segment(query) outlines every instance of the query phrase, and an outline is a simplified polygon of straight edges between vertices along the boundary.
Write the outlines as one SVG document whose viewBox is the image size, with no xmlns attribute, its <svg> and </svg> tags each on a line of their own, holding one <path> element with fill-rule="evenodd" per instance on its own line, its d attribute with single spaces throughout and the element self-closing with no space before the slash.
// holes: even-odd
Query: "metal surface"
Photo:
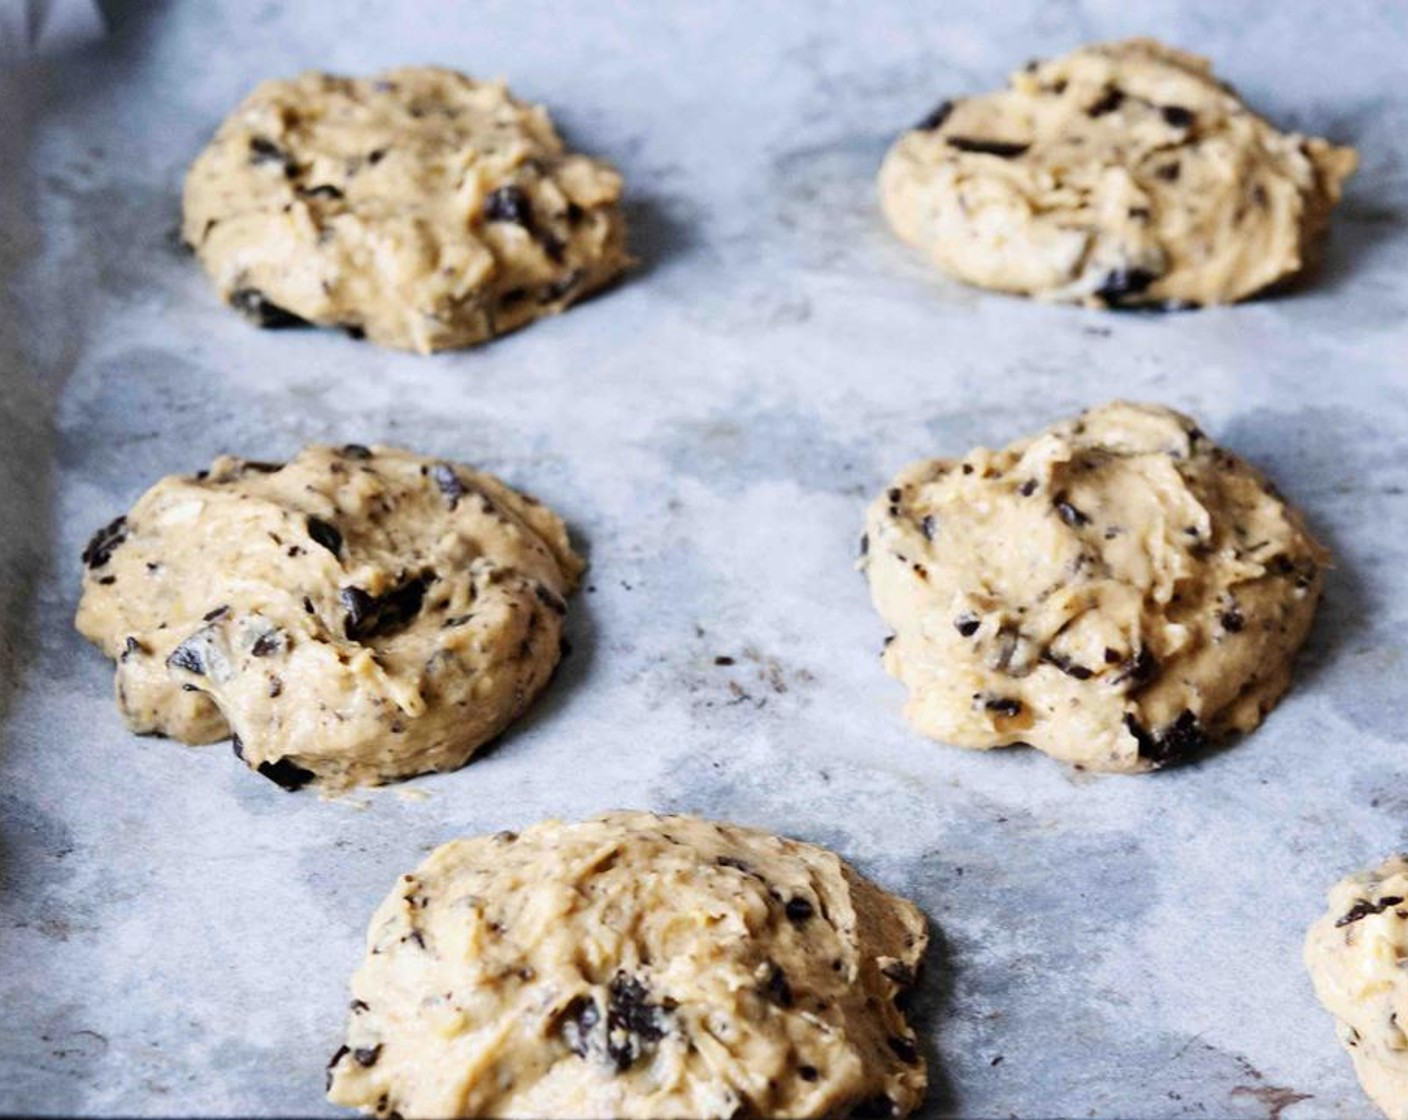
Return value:
<svg viewBox="0 0 1408 1120">
<path fill-rule="evenodd" d="M 1084 4 L 690 6 L 210 3 L 130 7 L 105 43 L 0 76 L 0 263 L 8 295 L 0 314 L 0 636 L 0 1112 L 332 1114 L 320 1094 L 369 912 L 399 874 L 445 838 L 622 806 L 703 812 L 824 842 L 925 907 L 938 935 L 919 1009 L 934 1074 L 927 1116 L 1355 1116 L 1369 1111 L 1299 964 L 1300 941 L 1332 880 L 1403 843 L 1408 767 L 1401 736 L 1408 601 L 1408 9 L 1391 3 Z M 461 771 L 335 803 L 283 792 L 240 767 L 225 745 L 199 749 L 125 735 L 112 704 L 110 665 L 71 630 L 83 541 L 163 473 L 195 471 L 221 450 L 274 459 L 311 440 L 394 442 L 480 464 L 532 490 L 565 515 L 594 565 L 570 620 L 574 652 L 543 700 L 496 748 Z M 1294 691 L 1257 734 L 1190 767 L 1146 777 L 1085 778 L 1031 752 L 970 753 L 921 740 L 900 720 L 901 690 L 876 663 L 883 631 L 852 564 L 864 503 L 908 459 L 996 445 L 1115 395 L 1169 402 L 1269 471 L 1335 551 L 1338 562 Z M 225 112 L 259 79 L 312 66 L 353 73 L 424 60 L 507 78 L 521 95 L 548 103 L 574 144 L 616 161 L 627 177 L 640 270 L 615 292 L 481 350 L 427 359 L 383 351 L 330 332 L 257 333 L 225 309 L 173 239 L 183 169 Z M 981 294 L 935 278 L 881 226 L 871 184 L 886 142 L 946 94 L 990 87 L 1029 56 L 1141 31 L 1211 54 L 1222 74 L 1276 121 L 1357 144 L 1364 157 L 1313 287 L 1244 307 L 1168 316 L 1101 314 Z"/>
</svg>

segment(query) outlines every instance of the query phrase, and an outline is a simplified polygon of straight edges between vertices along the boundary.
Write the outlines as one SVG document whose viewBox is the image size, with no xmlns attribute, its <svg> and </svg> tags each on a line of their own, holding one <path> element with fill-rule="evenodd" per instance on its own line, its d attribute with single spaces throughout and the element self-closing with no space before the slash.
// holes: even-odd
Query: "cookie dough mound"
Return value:
<svg viewBox="0 0 1408 1120">
<path fill-rule="evenodd" d="M 613 279 L 628 265 L 619 175 L 603 162 L 566 151 L 544 109 L 515 100 L 501 83 L 481 83 L 447 69 L 393 70 L 374 79 L 351 79 L 316 73 L 261 84 L 235 111 L 191 168 L 185 184 L 183 234 L 226 301 L 264 327 L 306 322 L 340 327 L 388 346 L 427 352 L 469 346 L 564 308 Z"/>
<path fill-rule="evenodd" d="M 370 922 L 365 961 L 355 976 L 346 1042 L 329 1063 L 329 1098 L 382 1116 L 569 1117 L 902 1116 L 917 1106 L 926 1086 L 925 1060 L 895 1001 L 913 982 L 927 941 L 924 918 L 913 904 L 880 890 L 827 850 L 747 828 L 680 816 L 616 811 L 574 825 L 548 820 L 522 832 L 448 842 L 397 884 Z"/>
<path fill-rule="evenodd" d="M 1354 150 L 1274 129 L 1213 76 L 1206 60 L 1143 38 L 1086 47 L 1062 58 L 1033 64 L 1013 75 L 1006 90 L 945 103 L 893 145 L 879 173 L 882 211 L 899 237 L 925 250 L 942 271 L 981 287 L 1097 306 L 1191 306 L 1238 301 L 1294 276 L 1310 265 L 1342 185 L 1357 163 Z"/>
<path fill-rule="evenodd" d="M 1115 402 L 999 451 L 973 450 L 965 459 L 923 461 L 904 470 L 869 509 L 863 559 L 875 605 L 894 633 L 883 654 L 885 668 L 909 688 L 908 719 L 927 736 L 976 749 L 1024 743 L 1083 768 L 1120 771 L 1149 770 L 1181 759 L 1214 737 L 1254 728 L 1289 686 L 1291 662 L 1312 621 L 1328 556 L 1262 474 L 1210 441 L 1190 419 L 1166 408 Z"/>
<path fill-rule="evenodd" d="M 583 568 L 557 515 L 494 478 L 465 467 L 387 447 L 309 447 L 285 465 L 222 457 L 195 477 L 168 476 L 148 491 L 126 515 L 99 531 L 85 551 L 84 587 L 76 627 L 115 661 L 118 705 L 131 729 L 203 744 L 232 734 L 236 753 L 252 768 L 289 789 L 314 781 L 333 790 L 457 767 L 508 725 L 545 685 L 559 659 L 565 602 Z"/>
<path fill-rule="evenodd" d="M 1408 1119 L 1408 1010 L 1408 977 L 1401 962 L 1408 957 L 1408 855 L 1394 855 L 1374 870 L 1348 876 L 1330 891 L 1328 912 L 1309 931 L 1303 953 L 1319 1000 L 1335 1016 L 1339 1038 L 1350 1054 L 1365 1092 L 1393 1120 Z"/>
</svg>

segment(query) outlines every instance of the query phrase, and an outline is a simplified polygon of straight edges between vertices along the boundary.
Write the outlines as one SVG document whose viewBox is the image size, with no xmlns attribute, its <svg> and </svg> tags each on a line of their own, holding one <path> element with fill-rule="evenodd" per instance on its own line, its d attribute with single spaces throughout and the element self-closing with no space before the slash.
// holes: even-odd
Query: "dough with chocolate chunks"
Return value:
<svg viewBox="0 0 1408 1120">
<path fill-rule="evenodd" d="M 448 842 L 399 882 L 371 919 L 365 960 L 354 977 L 346 1040 L 329 1065 L 329 1099 L 378 1115 L 656 1118 L 904 1116 L 917 1106 L 926 1088 L 926 1061 L 896 1002 L 913 983 L 928 939 L 923 915 L 912 903 L 884 892 L 825 849 L 753 829 L 683 816 L 614 811 L 580 823 L 542 822 L 524 831 Z"/>
<path fill-rule="evenodd" d="M 117 701 L 129 728 L 196 744 L 233 735 L 235 750 L 248 766 L 289 789 L 313 782 L 332 790 L 456 768 L 509 724 L 544 687 L 560 656 L 565 601 L 583 568 L 557 515 L 493 477 L 463 466 L 390 448 L 310 446 L 285 465 L 222 457 L 195 477 L 167 476 L 148 491 L 126 516 L 101 529 L 85 551 L 84 588 L 76 619 L 77 628 L 116 662 Z"/>
<path fill-rule="evenodd" d="M 887 219 L 899 237 L 925 251 L 942 271 L 981 287 L 1100 307 L 1205 305 L 1238 301 L 1295 276 L 1311 264 L 1342 186 L 1358 162 L 1354 150 L 1274 128 L 1213 75 L 1206 60 L 1145 38 L 1090 46 L 1016 72 L 1005 90 L 946 102 L 894 144 L 880 171 L 880 200 Z"/>
<path fill-rule="evenodd" d="M 922 461 L 902 471 L 869 509 L 862 559 L 876 607 L 893 632 L 882 662 L 910 691 L 906 716 L 926 736 L 974 749 L 1026 743 L 1068 763 L 1095 770 L 1144 771 L 1180 760 L 1214 738 L 1255 728 L 1288 687 L 1293 656 L 1309 629 L 1329 557 L 1262 474 L 1213 442 L 1188 418 L 1163 407 L 1116 402 L 1087 412 L 1000 451 L 976 449 L 963 458 Z"/>
<path fill-rule="evenodd" d="M 1338 1036 L 1351 1056 L 1363 1090 L 1391 1120 L 1408 1120 L 1408 977 L 1402 963 L 1408 956 L 1408 855 L 1392 855 L 1377 868 L 1348 876 L 1330 891 L 1327 913 L 1310 928 L 1303 955 L 1319 1000 L 1335 1018 Z"/>
<path fill-rule="evenodd" d="M 515 100 L 502 83 L 484 83 L 445 69 L 412 67 L 361 80 L 316 73 L 262 83 L 227 119 L 190 169 L 185 185 L 183 235 L 227 302 L 263 327 L 305 322 L 338 327 L 385 345 L 424 352 L 469 346 L 564 308 L 615 278 L 628 264 L 619 174 L 604 162 L 566 151 L 544 108 Z"/>
</svg>

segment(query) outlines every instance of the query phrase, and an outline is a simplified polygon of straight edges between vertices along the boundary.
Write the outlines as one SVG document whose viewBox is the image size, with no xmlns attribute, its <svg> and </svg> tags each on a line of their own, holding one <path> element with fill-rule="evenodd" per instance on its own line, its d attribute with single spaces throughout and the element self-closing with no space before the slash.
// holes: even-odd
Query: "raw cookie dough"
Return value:
<svg viewBox="0 0 1408 1120">
<path fill-rule="evenodd" d="M 311 446 L 282 466 L 223 456 L 195 477 L 168 476 L 143 495 L 130 512 L 98 532 L 85 551 L 84 589 L 75 624 L 117 664 L 115 692 L 129 728 L 198 744 L 234 734 L 235 751 L 252 768 L 289 789 L 313 781 L 333 790 L 457 767 L 508 725 L 543 688 L 559 659 L 565 602 L 583 568 L 557 515 L 490 476 L 460 465 L 389 448 Z"/>
<path fill-rule="evenodd" d="M 1391 1120 L 1408 1120 L 1408 1010 L 1408 978 L 1403 963 L 1408 957 L 1408 856 L 1395 854 L 1374 870 L 1348 876 L 1330 891 L 1328 912 L 1309 930 L 1304 951 L 1305 963 L 1321 1003 L 1335 1016 L 1339 1038 L 1350 1054 L 1363 1089 Z"/>
<path fill-rule="evenodd" d="M 1217 736 L 1253 729 L 1289 686 L 1291 662 L 1311 623 L 1329 557 L 1260 472 L 1210 441 L 1189 418 L 1162 407 L 1117 402 L 1092 410 L 997 452 L 977 448 L 961 460 L 929 460 L 904 469 L 869 509 L 862 558 L 876 608 L 894 632 L 883 654 L 884 667 L 910 689 L 907 717 L 925 735 L 974 749 L 1024 743 L 1083 768 L 1142 771 L 1177 761 Z"/>
<path fill-rule="evenodd" d="M 928 940 L 924 919 L 917 907 L 874 886 L 828 850 L 747 828 L 682 816 L 615 811 L 580 823 L 542 822 L 522 832 L 448 842 L 399 883 L 371 919 L 365 961 L 354 977 L 347 1038 L 329 1065 L 329 1098 L 382 1116 L 495 1117 L 737 1117 L 904 1116 L 917 1105 L 927 1087 L 924 1056 L 895 1002 L 913 982 Z"/>
<path fill-rule="evenodd" d="M 927 252 L 939 269 L 981 287 L 1097 306 L 1189 306 L 1239 301 L 1297 274 L 1310 264 L 1345 180 L 1357 165 L 1354 150 L 1274 129 L 1213 76 L 1206 60 L 1145 38 L 1085 47 L 1059 59 L 1032 64 L 1012 76 L 1008 90 L 946 102 L 894 144 L 883 163 L 879 180 L 882 209 L 897 235 Z"/>
<path fill-rule="evenodd" d="M 226 301 L 264 327 L 307 321 L 421 353 L 472 345 L 565 307 L 615 278 L 628 264 L 619 174 L 601 161 L 566 152 L 544 109 L 515 100 L 502 83 L 480 83 L 448 69 L 416 68 L 390 71 L 373 79 L 351 79 L 316 73 L 261 84 L 229 117 L 187 174 L 182 231 Z"/>
</svg>

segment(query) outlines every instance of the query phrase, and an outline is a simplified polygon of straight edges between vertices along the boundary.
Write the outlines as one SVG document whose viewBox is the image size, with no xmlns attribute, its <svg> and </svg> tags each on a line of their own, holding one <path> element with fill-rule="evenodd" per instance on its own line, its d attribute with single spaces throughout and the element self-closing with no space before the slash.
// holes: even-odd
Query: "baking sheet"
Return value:
<svg viewBox="0 0 1408 1120">
<path fill-rule="evenodd" d="M 7 293 L 0 320 L 0 637 L 0 1113 L 334 1115 L 320 1095 L 368 917 L 394 879 L 445 838 L 622 806 L 702 812 L 825 842 L 926 909 L 938 934 L 919 1011 L 932 1068 L 927 1116 L 1361 1116 L 1370 1110 L 1299 965 L 1300 941 L 1332 880 L 1404 843 L 1408 766 L 1401 737 L 1408 610 L 1408 9 L 1391 3 L 994 4 L 964 0 L 939 6 L 491 4 L 107 4 L 118 25 L 105 41 L 0 76 L 0 261 Z M 162 474 L 199 469 L 218 451 L 275 459 L 312 440 L 398 443 L 480 464 L 535 492 L 567 518 L 593 566 L 569 625 L 575 651 L 542 701 L 497 747 L 461 771 L 328 804 L 257 780 L 222 746 L 199 749 L 125 735 L 112 704 L 110 665 L 71 630 L 83 541 Z M 1272 473 L 1335 551 L 1338 562 L 1294 691 L 1254 737 L 1181 770 L 1137 778 L 1079 776 L 1032 752 L 970 753 L 922 741 L 901 722 L 902 691 L 877 664 L 883 629 L 852 566 L 864 502 L 907 460 L 1008 440 L 1115 395 L 1171 403 Z M 173 238 L 183 169 L 224 113 L 259 79 L 312 67 L 359 72 L 425 61 L 510 78 L 517 93 L 549 104 L 571 141 L 623 168 L 641 269 L 617 291 L 481 350 L 427 359 L 376 349 L 329 332 L 257 333 L 223 308 Z M 874 208 L 872 177 L 888 139 L 947 94 L 989 88 L 1029 56 L 1141 31 L 1198 49 L 1276 121 L 1358 145 L 1364 155 L 1314 288 L 1245 307 L 1168 316 L 1090 313 L 977 293 L 936 278 L 885 232 Z"/>
</svg>

